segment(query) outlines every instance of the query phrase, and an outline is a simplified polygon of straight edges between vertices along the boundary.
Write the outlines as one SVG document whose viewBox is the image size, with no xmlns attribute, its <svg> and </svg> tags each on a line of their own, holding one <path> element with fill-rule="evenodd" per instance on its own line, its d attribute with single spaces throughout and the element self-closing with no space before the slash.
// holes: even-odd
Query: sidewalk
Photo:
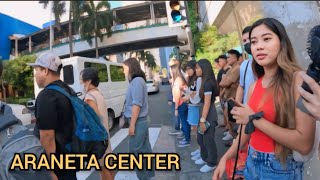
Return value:
<svg viewBox="0 0 320 180">
<path fill-rule="evenodd" d="M 181 148 L 176 145 L 178 145 L 178 141 L 176 137 L 177 136 L 171 136 L 167 134 L 168 138 L 166 139 L 171 142 L 172 141 L 174 141 L 174 144 L 176 151 L 180 156 L 181 171 L 179 172 L 178 172 L 180 180 L 195 180 L 193 179 L 202 180 L 207 180 L 212 178 L 213 172 L 213 171 L 207 172 L 209 173 L 204 173 L 200 172 L 200 168 L 204 165 L 196 165 L 192 159 L 191 161 L 191 157 L 190 153 L 195 150 L 199 147 L 197 143 L 196 134 L 197 133 L 193 132 L 191 134 L 191 145 L 188 147 Z M 217 147 L 218 153 L 218 161 L 227 150 L 228 149 L 225 145 L 225 141 L 222 140 L 223 136 L 223 129 L 225 128 L 216 128 L 216 132 L 215 139 Z M 222 124 L 223 122 L 223 115 L 220 106 L 217 106 L 218 118 L 218 124 Z M 166 177 L 167 180 L 171 179 Z"/>
</svg>

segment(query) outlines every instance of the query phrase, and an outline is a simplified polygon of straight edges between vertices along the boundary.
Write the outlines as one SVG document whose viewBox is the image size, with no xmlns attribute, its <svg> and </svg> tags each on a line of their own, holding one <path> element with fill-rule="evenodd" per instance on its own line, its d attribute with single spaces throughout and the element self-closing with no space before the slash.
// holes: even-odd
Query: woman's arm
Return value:
<svg viewBox="0 0 320 180">
<path fill-rule="evenodd" d="M 311 150 L 313 146 L 315 131 L 315 122 L 312 117 L 306 114 L 297 108 L 295 108 L 296 118 L 296 128 L 294 129 L 283 128 L 270 122 L 263 118 L 257 120 L 253 120 L 254 126 L 270 137 L 275 141 L 283 145 L 304 155 L 308 154 Z M 248 120 L 248 116 L 254 113 L 247 105 L 246 107 L 237 108 L 239 109 L 243 108 L 242 112 L 237 114 L 237 123 L 247 124 Z M 300 76 L 295 76 L 295 84 L 301 86 L 302 80 Z M 299 96 L 297 89 L 297 85 L 294 92 L 295 98 L 296 103 Z"/>
</svg>

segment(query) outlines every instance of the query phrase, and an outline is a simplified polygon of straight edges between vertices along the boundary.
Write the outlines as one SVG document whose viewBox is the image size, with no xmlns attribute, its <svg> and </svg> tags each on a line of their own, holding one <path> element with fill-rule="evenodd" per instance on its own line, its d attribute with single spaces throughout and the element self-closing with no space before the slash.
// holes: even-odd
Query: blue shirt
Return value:
<svg viewBox="0 0 320 180">
<path fill-rule="evenodd" d="M 146 117 L 148 114 L 148 99 L 147 88 L 146 83 L 142 77 L 136 77 L 130 82 L 126 95 L 126 100 L 125 105 L 124 116 L 127 118 L 131 118 L 132 114 L 132 109 L 133 105 L 136 105 L 140 107 L 140 112 L 138 117 Z"/>
<path fill-rule="evenodd" d="M 248 93 L 250 85 L 251 85 L 256 79 L 253 72 L 252 67 L 252 59 L 249 59 L 242 62 L 240 68 L 240 87 L 241 85 L 244 89 L 243 104 L 247 104 Z M 248 64 L 245 83 L 244 85 L 244 79 L 245 71 L 247 64 Z"/>
</svg>

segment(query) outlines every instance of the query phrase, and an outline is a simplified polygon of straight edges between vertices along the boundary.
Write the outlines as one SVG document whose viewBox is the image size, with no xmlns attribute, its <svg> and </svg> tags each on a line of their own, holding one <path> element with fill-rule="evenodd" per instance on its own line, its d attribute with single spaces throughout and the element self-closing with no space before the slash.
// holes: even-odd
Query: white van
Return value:
<svg viewBox="0 0 320 180">
<path fill-rule="evenodd" d="M 123 72 L 122 64 L 120 63 L 99 60 L 97 59 L 76 56 L 70 58 L 62 59 L 63 68 L 61 72 L 60 78 L 73 89 L 76 93 L 80 92 L 83 94 L 80 97 L 82 100 L 84 96 L 83 87 L 80 83 L 80 72 L 85 68 L 89 67 L 93 67 L 97 69 L 99 74 L 100 83 L 98 88 L 104 96 L 106 104 L 108 108 L 109 126 L 110 130 L 113 126 L 116 118 L 120 116 L 124 105 L 125 97 L 126 92 L 128 87 L 128 83 Z M 35 98 L 41 90 L 37 85 L 34 78 Z"/>
</svg>

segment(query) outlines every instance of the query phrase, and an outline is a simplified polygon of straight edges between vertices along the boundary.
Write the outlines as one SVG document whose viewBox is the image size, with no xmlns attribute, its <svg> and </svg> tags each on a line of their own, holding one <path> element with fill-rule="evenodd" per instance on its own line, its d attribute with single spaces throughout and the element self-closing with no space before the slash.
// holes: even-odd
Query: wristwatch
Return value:
<svg viewBox="0 0 320 180">
<path fill-rule="evenodd" d="M 206 122 L 206 119 L 202 117 L 200 118 L 200 122 Z"/>
</svg>

